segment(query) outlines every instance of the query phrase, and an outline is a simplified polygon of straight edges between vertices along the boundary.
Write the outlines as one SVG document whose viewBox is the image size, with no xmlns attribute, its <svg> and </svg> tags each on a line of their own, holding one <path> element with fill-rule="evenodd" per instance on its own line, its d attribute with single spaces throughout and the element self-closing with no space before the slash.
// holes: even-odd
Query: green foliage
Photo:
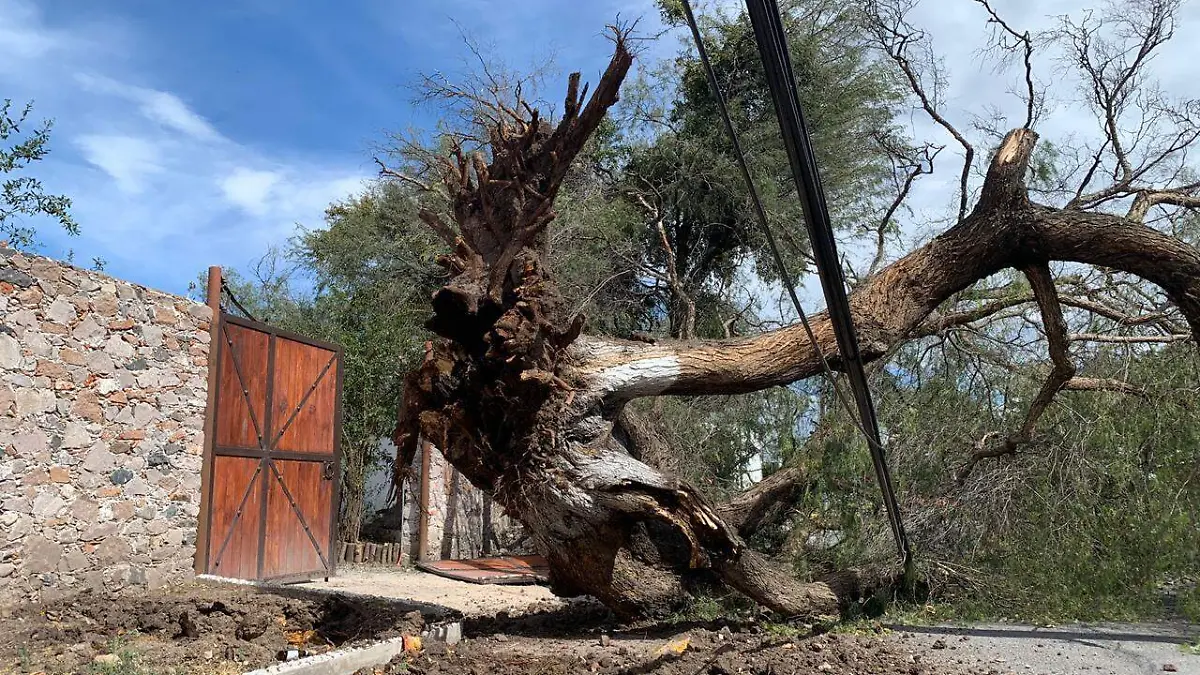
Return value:
<svg viewBox="0 0 1200 675">
<path fill-rule="evenodd" d="M 46 120 L 29 131 L 26 123 L 33 108 L 32 102 L 17 110 L 10 99 L 5 99 L 0 109 L 0 176 L 4 180 L 0 186 L 0 238 L 7 239 L 13 247 L 29 249 L 37 244 L 36 229 L 23 223 L 23 217 L 45 216 L 57 221 L 69 235 L 78 235 L 80 229 L 69 213 L 71 201 L 68 197 L 46 193 L 40 179 L 28 174 L 29 166 L 48 156 L 52 122 Z"/>
<path fill-rule="evenodd" d="M 1024 365 L 991 381 L 969 377 L 970 366 L 952 352 L 921 367 L 913 357 L 928 346 L 914 344 L 896 359 L 905 376 L 878 374 L 876 388 L 897 489 L 936 601 L 952 602 L 954 614 L 965 618 L 1004 617 L 1046 622 L 1068 619 L 1130 619 L 1171 615 L 1194 617 L 1197 573 L 1200 569 L 1200 502 L 1196 449 L 1200 434 L 1191 409 L 1200 369 L 1193 346 L 1177 346 L 1159 350 L 1099 349 L 1086 363 L 1089 377 L 1120 377 L 1148 388 L 1146 399 L 1104 392 L 1064 392 L 1048 412 L 1033 443 L 1011 457 L 984 460 L 961 486 L 953 481 L 976 440 L 989 431 L 1015 429 L 1044 374 L 1041 366 Z M 842 539 L 836 546 L 803 551 L 807 574 L 892 558 L 891 543 L 865 448 L 835 410 L 803 449 L 803 456 L 816 478 L 799 511 L 811 516 L 794 521 L 800 533 L 838 532 Z"/>
<path fill-rule="evenodd" d="M 749 195 L 735 160 L 704 70 L 693 49 L 688 49 L 628 86 L 623 106 L 626 160 L 613 188 L 635 204 L 649 203 L 655 213 L 641 215 L 649 224 L 661 218 L 681 281 L 699 308 L 698 323 L 706 336 L 721 336 L 723 321 L 741 310 L 730 302 L 729 291 L 747 271 L 768 282 L 780 277 L 753 213 Z M 870 57 L 855 16 L 843 6 L 826 0 L 794 0 L 782 3 L 791 56 L 835 224 L 847 231 L 861 230 L 880 213 L 892 170 L 882 145 L 904 146 L 892 122 L 900 94 L 894 74 Z M 769 217 L 782 239 L 791 274 L 804 274 L 808 243 L 800 227 L 801 212 L 748 17 L 708 11 L 701 17 L 705 41 Z M 667 276 L 667 256 L 657 229 L 643 226 L 639 238 L 646 266 L 657 271 L 644 291 L 665 314 L 667 333 L 680 334 L 682 306 L 662 280 Z M 682 22 L 681 7 L 675 2 L 659 3 L 667 22 Z"/>
</svg>

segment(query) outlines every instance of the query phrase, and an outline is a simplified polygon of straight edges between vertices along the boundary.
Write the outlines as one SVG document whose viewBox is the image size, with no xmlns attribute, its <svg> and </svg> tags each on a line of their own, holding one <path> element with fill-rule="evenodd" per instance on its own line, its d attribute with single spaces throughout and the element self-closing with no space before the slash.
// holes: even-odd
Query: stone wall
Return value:
<svg viewBox="0 0 1200 675">
<path fill-rule="evenodd" d="M 155 586 L 191 577 L 195 546 L 206 397 L 210 310 L 204 305 L 64 264 L 0 247 L 0 604 L 51 599 L 91 587 Z"/>
</svg>

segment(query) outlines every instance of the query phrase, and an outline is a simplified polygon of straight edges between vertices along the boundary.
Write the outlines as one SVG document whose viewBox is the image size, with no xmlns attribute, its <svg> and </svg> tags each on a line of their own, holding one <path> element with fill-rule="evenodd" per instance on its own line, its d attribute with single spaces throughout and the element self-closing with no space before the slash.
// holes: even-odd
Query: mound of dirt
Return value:
<svg viewBox="0 0 1200 675">
<path fill-rule="evenodd" d="M 227 587 L 196 584 L 133 595 L 82 594 L 69 599 L 38 606 L 23 606 L 0 613 L 0 672 L 84 673 L 99 669 L 96 664 L 114 663 L 114 657 L 136 661 L 143 671 L 158 673 L 238 673 L 278 662 L 290 647 L 311 654 L 421 631 L 426 618 L 416 606 L 392 601 L 356 598 L 292 590 L 261 590 L 251 587 Z"/>
<path fill-rule="evenodd" d="M 423 653 L 401 655 L 385 666 L 363 669 L 354 675 L 412 675 L 505 673 L 515 675 L 562 675 L 582 673 L 600 673 L 614 675 L 710 675 L 810 673 L 823 674 L 970 675 L 996 672 L 989 669 L 935 661 L 921 648 L 887 636 L 851 636 L 834 634 L 805 638 L 776 636 L 757 627 L 748 629 L 694 629 L 667 639 L 646 639 L 640 634 L 622 633 L 593 640 L 539 638 L 498 634 L 483 638 L 468 639 L 451 648 L 431 644 Z"/>
</svg>

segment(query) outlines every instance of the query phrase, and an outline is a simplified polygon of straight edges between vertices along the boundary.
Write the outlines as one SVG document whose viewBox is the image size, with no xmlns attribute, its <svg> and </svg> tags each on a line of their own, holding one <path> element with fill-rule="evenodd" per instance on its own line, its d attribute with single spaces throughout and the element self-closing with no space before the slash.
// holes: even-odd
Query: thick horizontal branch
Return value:
<svg viewBox="0 0 1200 675">
<path fill-rule="evenodd" d="M 1063 390 L 1078 391 L 1108 391 L 1146 398 L 1149 394 L 1142 388 L 1122 380 L 1107 378 L 1092 378 L 1076 376 L 1067 381 L 1063 386 Z"/>
<path fill-rule="evenodd" d="M 1192 339 L 1191 334 L 1145 335 L 1117 335 L 1086 333 L 1070 335 L 1071 341 L 1084 342 L 1123 343 L 1166 343 L 1183 342 Z"/>
<path fill-rule="evenodd" d="M 1158 285 L 1181 310 L 1195 336 L 1200 329 L 1200 251 L 1173 237 L 1110 214 L 1053 211 L 1038 206 L 1025 213 L 977 211 L 957 226 L 884 269 L 858 287 L 850 299 L 864 358 L 872 361 L 911 336 L 940 304 L 975 282 L 1031 256 L 1096 265 L 1131 273 Z M 819 374 L 821 361 L 802 327 L 796 325 L 750 338 L 716 341 L 641 343 L 586 338 L 576 344 L 580 378 L 591 379 L 603 395 L 622 399 L 648 395 L 743 393 L 783 385 Z M 819 349 L 838 368 L 837 349 L 829 319 L 823 312 L 810 318 Z M 1154 337 L 1155 342 L 1183 341 L 1189 336 Z M 1151 338 L 1121 339 L 1113 335 L 1108 341 L 1151 341 Z M 1076 340 L 1093 339 L 1088 334 L 1072 336 Z"/>
</svg>

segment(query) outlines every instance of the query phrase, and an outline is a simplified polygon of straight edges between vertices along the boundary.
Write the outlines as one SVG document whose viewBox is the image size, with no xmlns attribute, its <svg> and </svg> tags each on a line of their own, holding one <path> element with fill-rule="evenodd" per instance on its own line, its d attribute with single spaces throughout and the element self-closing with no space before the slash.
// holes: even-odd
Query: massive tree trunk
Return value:
<svg viewBox="0 0 1200 675">
<path fill-rule="evenodd" d="M 743 518 L 755 513 L 754 504 L 710 505 L 694 488 L 638 460 L 637 431 L 615 426 L 626 403 L 635 398 L 668 394 L 724 394 L 756 391 L 816 375 L 821 370 L 818 352 L 838 363 L 832 327 L 824 314 L 811 319 L 818 344 L 812 345 L 801 327 L 790 327 L 749 338 L 714 341 L 636 342 L 582 335 L 584 321 L 562 302 L 538 255 L 545 226 L 554 216 L 552 202 L 569 164 L 612 104 L 633 58 L 618 35 L 615 56 L 586 105 L 576 75 L 572 77 L 562 119 L 554 128 L 536 116 L 510 112 L 493 130 L 491 162 L 457 152 L 440 167 L 452 197 L 454 227 L 430 212 L 421 216 L 454 250 L 440 261 L 452 277 L 434 296 L 430 329 L 443 338 L 432 344 L 424 364 L 410 375 L 396 441 L 401 453 L 397 466 L 407 466 L 421 436 L 434 441 L 462 474 L 525 525 L 550 562 L 552 589 L 563 595 L 591 594 L 625 617 L 675 608 L 693 581 L 719 579 L 783 615 L 833 614 L 845 589 L 824 583 L 801 583 L 748 548 L 722 513 Z M 1066 260 L 1126 270 L 1157 284 L 1183 309 L 1194 332 L 1200 325 L 1200 254 L 1194 248 L 1130 220 L 1113 215 L 1053 209 L 1030 203 L 1023 180 L 1037 136 L 1031 129 L 1011 131 L 994 157 L 976 208 L 953 228 L 861 283 L 850 299 L 865 358 L 874 360 L 922 332 L 942 302 L 973 283 L 1006 268 Z"/>
</svg>

